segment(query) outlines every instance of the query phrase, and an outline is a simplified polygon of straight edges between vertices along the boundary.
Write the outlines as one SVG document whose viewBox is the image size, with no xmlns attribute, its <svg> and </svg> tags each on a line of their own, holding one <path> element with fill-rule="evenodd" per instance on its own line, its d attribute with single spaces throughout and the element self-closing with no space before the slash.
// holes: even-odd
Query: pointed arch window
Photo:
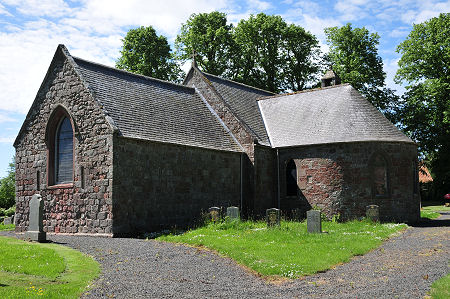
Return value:
<svg viewBox="0 0 450 299">
<path fill-rule="evenodd" d="M 55 167 L 55 184 L 63 184 L 72 182 L 73 166 L 73 130 L 70 121 L 68 117 L 64 117 L 60 122 L 57 131 L 55 143 L 55 153 L 54 157 L 55 161 L 54 163 Z"/>
<path fill-rule="evenodd" d="M 74 125 L 70 116 L 66 109 L 59 105 L 52 113 L 47 124 L 46 137 L 46 141 L 48 152 L 47 184 L 51 186 L 55 185 L 59 187 L 64 186 L 72 186 L 73 182 L 74 143 Z"/>
<path fill-rule="evenodd" d="M 296 196 L 298 187 L 297 184 L 297 171 L 295 162 L 292 159 L 287 163 L 286 168 L 286 196 Z"/>
</svg>

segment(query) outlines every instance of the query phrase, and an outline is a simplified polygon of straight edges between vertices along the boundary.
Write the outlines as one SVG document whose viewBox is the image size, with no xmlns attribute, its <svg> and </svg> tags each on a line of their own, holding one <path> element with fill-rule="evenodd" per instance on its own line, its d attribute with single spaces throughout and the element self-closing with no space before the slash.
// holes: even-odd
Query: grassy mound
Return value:
<svg viewBox="0 0 450 299">
<path fill-rule="evenodd" d="M 100 271 L 98 263 L 91 258 L 73 249 L 55 244 L 49 244 L 32 243 L 19 240 L 12 238 L 0 237 L 0 251 L 2 254 L 0 257 L 0 298 L 32 298 L 36 297 L 45 298 L 78 298 L 92 280 L 97 277 Z"/>
<path fill-rule="evenodd" d="M 204 246 L 225 255 L 265 276 L 273 275 L 294 278 L 326 270 L 338 264 L 349 261 L 352 256 L 364 254 L 380 245 L 384 240 L 394 233 L 405 228 L 405 224 L 382 224 L 363 221 L 355 221 L 343 223 L 329 222 L 323 222 L 323 230 L 327 232 L 322 234 L 307 234 L 306 229 L 306 222 L 294 222 L 282 221 L 280 228 L 267 228 L 265 222 L 253 222 L 249 221 L 241 222 L 236 221 L 215 224 L 211 223 L 203 227 L 189 231 L 181 235 L 167 235 L 157 238 L 160 240 L 184 243 L 199 246 Z"/>
</svg>

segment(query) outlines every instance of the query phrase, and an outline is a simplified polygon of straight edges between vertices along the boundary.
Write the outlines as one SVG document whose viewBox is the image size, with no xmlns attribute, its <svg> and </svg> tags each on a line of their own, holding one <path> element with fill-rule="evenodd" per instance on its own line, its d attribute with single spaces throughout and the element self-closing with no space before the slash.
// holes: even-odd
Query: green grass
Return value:
<svg viewBox="0 0 450 299">
<path fill-rule="evenodd" d="M 450 211 L 450 207 L 447 207 L 443 205 L 434 205 L 432 206 L 424 206 L 423 205 L 422 210 L 429 211 L 437 212 L 442 211 Z"/>
<path fill-rule="evenodd" d="M 98 263 L 91 258 L 73 249 L 59 245 L 48 243 L 43 244 L 26 242 L 12 238 L 0 237 L 0 286 L 0 298 L 78 298 L 92 280 L 98 276 L 100 270 Z"/>
<path fill-rule="evenodd" d="M 446 299 L 450 298 L 450 274 L 434 282 L 431 287 L 430 293 L 432 298 L 435 299 Z"/>
<path fill-rule="evenodd" d="M 14 230 L 15 229 L 15 225 L 13 224 L 6 225 L 2 224 L 0 224 L 0 231 Z"/>
<path fill-rule="evenodd" d="M 237 262 L 248 267 L 265 276 L 273 275 L 294 278 L 330 269 L 335 265 L 349 261 L 352 256 L 364 254 L 380 245 L 388 236 L 408 226 L 401 224 L 381 224 L 364 221 L 354 221 L 345 223 L 323 222 L 323 230 L 329 232 L 321 234 L 307 234 L 306 229 L 306 222 L 294 222 L 282 221 L 281 226 L 277 228 L 267 229 L 265 222 L 242 222 L 211 224 L 187 232 L 181 235 L 167 235 L 159 237 L 158 240 L 184 243 L 199 246 L 205 246 L 233 259 Z"/>
<path fill-rule="evenodd" d="M 426 206 L 422 207 L 421 212 L 421 218 L 435 219 L 439 217 L 441 215 L 437 212 L 444 211 L 450 211 L 450 207 L 446 207 L 443 205 L 435 205 L 431 206 Z"/>
</svg>

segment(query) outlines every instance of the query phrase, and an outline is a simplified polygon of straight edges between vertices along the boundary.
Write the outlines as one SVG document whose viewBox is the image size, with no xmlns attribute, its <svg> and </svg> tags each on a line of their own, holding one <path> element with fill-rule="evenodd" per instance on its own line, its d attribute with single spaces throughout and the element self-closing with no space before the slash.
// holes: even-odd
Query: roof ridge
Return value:
<svg viewBox="0 0 450 299">
<path fill-rule="evenodd" d="M 74 58 L 72 59 L 80 60 L 86 63 L 101 67 L 120 73 L 122 73 L 150 81 L 155 81 L 161 83 L 172 85 L 176 86 L 177 87 L 188 89 L 193 92 L 195 92 L 195 90 L 191 87 L 184 85 L 152 77 L 134 73 L 129 71 L 124 70 L 113 67 L 99 63 L 84 59 L 76 56 L 71 56 Z"/>
<path fill-rule="evenodd" d="M 350 86 L 352 87 L 350 83 L 342 83 L 344 84 L 332 85 L 334 86 L 321 87 L 310 89 L 303 90 L 294 92 L 281 94 L 277 94 L 272 96 L 268 96 L 259 98 L 256 100 L 259 101 L 280 97 L 287 96 L 304 93 L 313 92 L 330 89 L 346 86 Z"/>
<path fill-rule="evenodd" d="M 219 79 L 222 80 L 226 81 L 239 85 L 253 89 L 261 91 L 268 93 L 270 93 L 274 95 L 276 95 L 276 93 L 259 88 L 245 84 L 240 82 L 234 81 L 230 79 L 227 79 L 219 76 L 204 72 L 198 69 L 199 71 L 205 75 L 211 76 Z"/>
</svg>

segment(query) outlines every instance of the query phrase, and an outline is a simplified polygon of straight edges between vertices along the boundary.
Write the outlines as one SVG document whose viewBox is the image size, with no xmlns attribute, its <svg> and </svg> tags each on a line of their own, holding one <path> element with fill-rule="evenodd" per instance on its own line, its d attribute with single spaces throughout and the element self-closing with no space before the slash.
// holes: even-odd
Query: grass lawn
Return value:
<svg viewBox="0 0 450 299">
<path fill-rule="evenodd" d="M 78 298 L 92 280 L 97 277 L 100 271 L 98 263 L 91 258 L 73 249 L 59 245 L 48 243 L 34 243 L 18 240 L 14 238 L 0 237 L 0 298 Z"/>
<path fill-rule="evenodd" d="M 421 209 L 421 216 L 422 218 L 435 219 L 439 217 L 441 215 L 437 212 L 442 211 L 450 211 L 450 207 L 446 207 L 443 205 L 435 205 L 431 206 L 423 206 Z"/>
<path fill-rule="evenodd" d="M 432 284 L 430 293 L 432 298 L 435 299 L 446 299 L 450 298 L 450 274 L 436 281 Z"/>
<path fill-rule="evenodd" d="M 15 225 L 13 224 L 6 225 L 2 224 L 0 224 L 0 231 L 14 230 L 15 229 Z"/>
<path fill-rule="evenodd" d="M 277 228 L 267 229 L 264 222 L 238 222 L 211 224 L 187 232 L 181 235 L 167 235 L 156 238 L 160 240 L 184 243 L 199 246 L 205 246 L 233 259 L 237 262 L 248 267 L 265 276 L 279 276 L 294 278 L 330 269 L 335 265 L 349 261 L 352 256 L 364 254 L 377 247 L 387 238 L 394 233 L 407 227 L 405 224 L 382 224 L 363 221 L 355 221 L 343 223 L 329 222 L 322 222 L 323 230 L 329 232 L 321 234 L 307 234 L 306 229 L 306 222 L 294 222 L 282 221 L 281 226 Z"/>
</svg>

